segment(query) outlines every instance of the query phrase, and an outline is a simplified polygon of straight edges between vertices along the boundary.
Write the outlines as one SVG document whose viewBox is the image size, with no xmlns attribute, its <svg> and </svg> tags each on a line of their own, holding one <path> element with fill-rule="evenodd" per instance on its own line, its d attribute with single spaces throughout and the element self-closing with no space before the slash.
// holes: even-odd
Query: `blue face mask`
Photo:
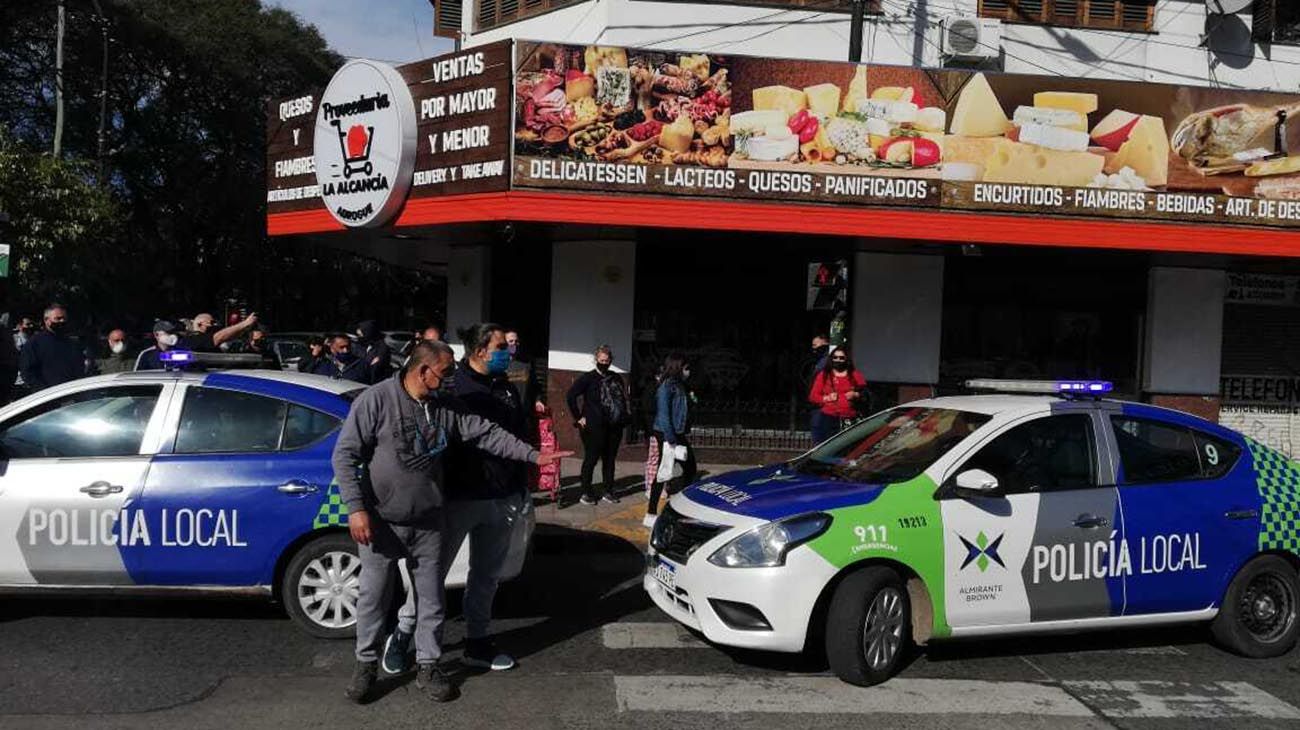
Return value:
<svg viewBox="0 0 1300 730">
<path fill-rule="evenodd" d="M 489 374 L 503 374 L 507 372 L 511 361 L 510 351 L 503 349 L 493 350 L 488 360 L 487 366 Z"/>
</svg>

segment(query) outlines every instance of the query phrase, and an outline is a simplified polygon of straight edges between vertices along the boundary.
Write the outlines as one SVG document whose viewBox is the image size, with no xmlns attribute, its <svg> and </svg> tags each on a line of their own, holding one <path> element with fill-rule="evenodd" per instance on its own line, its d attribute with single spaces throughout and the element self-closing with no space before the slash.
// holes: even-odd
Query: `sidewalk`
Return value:
<svg viewBox="0 0 1300 730">
<path fill-rule="evenodd" d="M 534 501 L 538 523 L 556 525 L 578 530 L 601 532 L 624 539 L 639 547 L 645 547 L 650 532 L 642 525 L 648 503 L 644 490 L 644 464 L 637 462 L 616 462 L 615 491 L 621 501 L 615 505 L 602 502 L 595 505 L 580 504 L 580 458 L 565 459 L 561 466 L 560 507 L 552 502 L 547 492 L 534 492 Z M 756 466 L 740 464 L 698 464 L 699 478 Z M 601 488 L 598 466 L 595 477 L 597 491 Z M 661 496 L 661 511 L 666 499 Z"/>
</svg>

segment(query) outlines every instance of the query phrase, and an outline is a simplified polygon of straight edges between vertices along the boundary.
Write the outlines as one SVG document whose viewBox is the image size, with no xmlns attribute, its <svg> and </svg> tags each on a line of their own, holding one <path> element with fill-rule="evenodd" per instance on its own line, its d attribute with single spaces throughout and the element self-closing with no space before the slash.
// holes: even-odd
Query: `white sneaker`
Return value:
<svg viewBox="0 0 1300 730">
<path fill-rule="evenodd" d="M 643 520 L 643 525 L 648 528 L 653 528 L 657 518 L 657 515 L 653 514 L 646 514 Z"/>
</svg>

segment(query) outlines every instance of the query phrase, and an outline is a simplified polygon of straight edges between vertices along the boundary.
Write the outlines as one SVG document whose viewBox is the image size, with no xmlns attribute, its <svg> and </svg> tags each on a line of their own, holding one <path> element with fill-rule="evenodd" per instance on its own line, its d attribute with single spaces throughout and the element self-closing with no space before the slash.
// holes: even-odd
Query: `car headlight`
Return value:
<svg viewBox="0 0 1300 730">
<path fill-rule="evenodd" d="M 721 567 L 735 568 L 758 567 L 775 567 L 784 565 L 786 556 L 790 550 L 821 535 L 831 525 L 832 517 L 823 513 L 812 513 L 789 518 L 759 526 L 735 538 L 717 550 L 708 558 L 708 562 Z"/>
</svg>

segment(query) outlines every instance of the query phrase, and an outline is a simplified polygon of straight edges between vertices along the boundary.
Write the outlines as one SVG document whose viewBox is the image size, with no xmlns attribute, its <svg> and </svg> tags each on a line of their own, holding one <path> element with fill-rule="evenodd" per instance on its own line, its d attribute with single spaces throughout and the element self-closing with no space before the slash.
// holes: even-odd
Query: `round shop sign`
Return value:
<svg viewBox="0 0 1300 730">
<path fill-rule="evenodd" d="M 314 139 L 315 170 L 323 202 L 333 216 L 346 227 L 374 227 L 388 223 L 402 207 L 411 186 L 416 152 L 416 112 L 409 89 L 399 73 L 390 66 L 369 60 L 353 60 L 339 69 L 321 97 L 316 120 Z"/>
</svg>

